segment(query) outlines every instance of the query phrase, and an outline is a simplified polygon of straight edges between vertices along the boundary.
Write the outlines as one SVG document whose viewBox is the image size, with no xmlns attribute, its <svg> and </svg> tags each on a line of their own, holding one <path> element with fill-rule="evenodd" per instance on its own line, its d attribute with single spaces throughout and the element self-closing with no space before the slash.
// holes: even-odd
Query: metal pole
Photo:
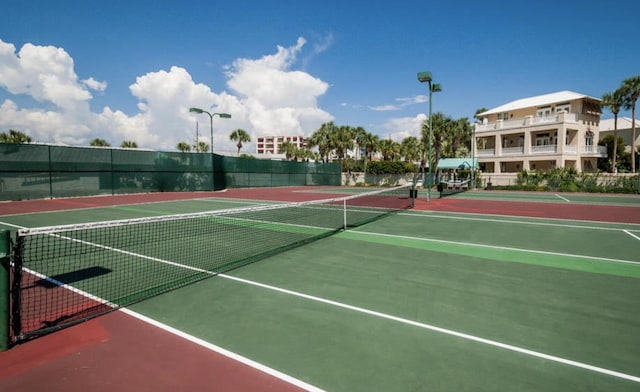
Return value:
<svg viewBox="0 0 640 392">
<path fill-rule="evenodd" d="M 3 230 L 0 233 L 0 351 L 4 351 L 9 348 L 10 340 L 10 336 L 9 332 L 10 328 L 10 318 L 9 314 L 10 310 L 10 280 L 9 276 L 10 266 L 9 256 L 10 252 L 10 242 L 9 231 Z"/>
<path fill-rule="evenodd" d="M 212 191 L 215 191 L 215 171 L 214 162 L 213 141 L 213 115 L 208 112 L 204 112 L 208 114 L 210 118 L 210 143 L 212 171 Z"/>
<path fill-rule="evenodd" d="M 429 132 L 428 161 L 429 166 L 428 169 L 428 179 L 427 183 L 428 187 L 427 192 L 427 201 L 430 201 L 431 196 L 432 178 L 432 89 L 433 91 L 431 81 L 428 82 L 429 88 Z"/>
</svg>

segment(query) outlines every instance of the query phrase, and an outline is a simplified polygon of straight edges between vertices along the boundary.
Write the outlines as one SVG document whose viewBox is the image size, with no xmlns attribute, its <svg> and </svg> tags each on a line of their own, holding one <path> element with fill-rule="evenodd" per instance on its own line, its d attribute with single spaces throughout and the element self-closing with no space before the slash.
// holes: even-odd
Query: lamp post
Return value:
<svg viewBox="0 0 640 392">
<path fill-rule="evenodd" d="M 419 72 L 417 75 L 418 81 L 422 83 L 427 82 L 429 87 L 429 122 L 428 145 L 428 160 L 429 168 L 428 166 L 427 193 L 427 201 L 430 201 L 430 197 L 432 184 L 432 164 L 431 160 L 432 150 L 432 93 L 442 91 L 441 85 L 439 84 L 433 83 L 432 76 L 431 72 L 426 71 L 424 72 Z"/>
<path fill-rule="evenodd" d="M 213 116 L 217 116 L 221 118 L 231 118 L 231 115 L 226 113 L 211 113 L 202 109 L 193 107 L 189 109 L 189 111 L 190 112 L 201 114 L 203 113 L 207 114 L 210 118 L 211 146 L 211 152 L 213 155 Z"/>
<path fill-rule="evenodd" d="M 210 141 L 211 145 L 210 147 L 211 151 L 212 167 L 212 190 L 215 190 L 215 181 L 214 179 L 215 175 L 214 164 L 213 141 L 213 116 L 217 116 L 221 118 L 231 118 L 231 115 L 227 113 L 211 113 L 199 108 L 193 107 L 188 110 L 191 112 L 200 114 L 205 113 L 210 117 Z"/>
</svg>

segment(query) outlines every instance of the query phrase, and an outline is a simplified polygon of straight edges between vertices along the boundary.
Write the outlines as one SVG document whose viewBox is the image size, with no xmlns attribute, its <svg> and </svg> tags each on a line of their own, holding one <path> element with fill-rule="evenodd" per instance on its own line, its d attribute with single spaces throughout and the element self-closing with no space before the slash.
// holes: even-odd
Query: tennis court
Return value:
<svg viewBox="0 0 640 392">
<path fill-rule="evenodd" d="M 183 340 L 179 345 L 220 352 L 230 362 L 240 361 L 257 374 L 266 374 L 297 389 L 336 391 L 497 391 L 565 391 L 569 390 L 628 391 L 640 389 L 640 200 L 635 196 L 610 196 L 484 192 L 466 192 L 443 199 L 417 200 L 415 209 L 402 210 L 378 220 L 285 251 L 138 302 L 123 310 L 14 347 L 0 356 L 0 361 L 57 336 L 86 332 L 86 326 L 131 316 L 152 336 L 159 327 Z M 129 203 L 78 208 L 68 201 L 65 210 L 1 215 L 0 227 L 11 229 L 218 210 L 277 202 L 277 195 L 258 189 L 202 195 L 196 199 Z M 50 379 L 38 380 L 47 364 L 0 376 L 0 387 L 57 385 Z M 360 193 L 350 189 L 291 189 L 285 200 L 324 199 L 332 195 Z M 104 270 L 71 279 L 81 284 L 96 279 L 112 279 L 114 287 L 120 279 L 112 266 L 89 264 Z M 190 265 L 183 255 L 163 251 L 149 256 L 155 261 Z M 251 249 L 257 237 L 250 232 L 235 231 L 235 247 Z M 138 358 L 151 367 L 175 360 L 176 354 L 167 349 L 166 358 Z M 214 391 L 220 376 L 234 378 L 235 370 L 220 375 L 203 374 Z M 259 381 L 255 390 L 284 390 L 283 384 Z M 189 385 L 190 379 L 168 381 L 157 375 L 167 389 Z M 193 247 L 207 247 L 206 239 L 187 237 Z M 135 350 L 124 349 L 123 358 L 136 357 Z M 279 228 L 277 232 L 292 236 L 299 231 Z M 78 385 L 66 370 L 66 385 Z M 314 225 L 305 221 L 305 231 Z"/>
</svg>

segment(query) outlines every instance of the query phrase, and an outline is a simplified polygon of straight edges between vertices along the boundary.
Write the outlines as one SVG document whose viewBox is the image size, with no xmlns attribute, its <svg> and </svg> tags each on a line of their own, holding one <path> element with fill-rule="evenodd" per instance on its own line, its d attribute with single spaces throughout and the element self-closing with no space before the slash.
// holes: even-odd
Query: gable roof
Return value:
<svg viewBox="0 0 640 392">
<path fill-rule="evenodd" d="M 618 130 L 631 129 L 632 127 L 632 117 L 618 117 L 617 128 Z M 599 124 L 599 132 L 608 131 L 614 131 L 614 118 L 609 119 L 601 120 Z M 640 129 L 640 120 L 636 119 L 636 129 Z"/>
<path fill-rule="evenodd" d="M 499 113 L 512 111 L 525 108 L 542 106 L 579 99 L 586 98 L 600 102 L 600 99 L 570 91 L 566 90 L 563 91 L 547 94 L 516 100 L 489 110 L 478 114 L 478 116 L 484 116 Z"/>
</svg>

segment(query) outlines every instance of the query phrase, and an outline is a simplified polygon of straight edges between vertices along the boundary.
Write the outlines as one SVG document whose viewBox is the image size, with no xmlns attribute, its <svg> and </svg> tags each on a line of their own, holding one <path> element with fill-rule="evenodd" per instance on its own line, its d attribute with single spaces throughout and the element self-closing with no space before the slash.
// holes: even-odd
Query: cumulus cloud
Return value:
<svg viewBox="0 0 640 392">
<path fill-rule="evenodd" d="M 62 110 L 77 110 L 93 97 L 78 80 L 74 70 L 74 62 L 70 55 L 63 49 L 50 46 L 38 46 L 28 43 L 23 46 L 17 54 L 15 46 L 0 40 L 0 84 L 12 94 L 26 94 L 41 102 L 50 102 Z"/>
<path fill-rule="evenodd" d="M 195 122 L 200 124 L 200 140 L 211 143 L 208 116 L 189 112 L 189 107 L 198 107 L 208 111 L 230 113 L 231 119 L 214 118 L 214 137 L 213 144 L 218 151 L 236 149 L 228 137 L 232 129 L 243 128 L 250 133 L 253 140 L 260 135 L 309 134 L 319 128 L 322 123 L 334 119 L 331 115 L 318 107 L 317 98 L 327 92 L 328 84 L 312 75 L 292 68 L 307 41 L 300 37 L 294 46 L 288 47 L 278 46 L 276 52 L 257 59 L 239 58 L 227 67 L 227 86 L 232 92 L 215 92 L 207 85 L 195 82 L 185 68 L 174 66 L 167 70 L 151 71 L 136 78 L 129 88 L 130 92 L 138 101 L 138 113 L 129 116 L 119 109 L 105 107 L 99 112 L 92 112 L 88 104 L 92 98 L 90 90 L 106 93 L 107 81 L 99 81 L 90 76 L 81 80 L 76 76 L 73 58 L 62 48 L 25 44 L 17 53 L 14 45 L 0 40 L 0 87 L 14 95 L 24 94 L 42 103 L 44 108 L 20 108 L 12 99 L 6 99 L 0 106 L 0 128 L 11 128 L 24 131 L 36 141 L 86 146 L 93 138 L 102 137 L 115 146 L 124 140 L 133 140 L 141 147 L 173 150 L 179 141 L 195 142 Z M 325 44 L 315 48 L 314 54 L 326 49 L 332 39 L 327 38 Z"/>
<path fill-rule="evenodd" d="M 103 82 L 96 81 L 93 77 L 88 78 L 90 79 L 86 79 L 82 81 L 83 84 L 89 88 L 98 91 L 102 91 L 106 90 L 107 86 L 107 83 L 103 81 Z"/>
<path fill-rule="evenodd" d="M 392 140 L 401 141 L 405 138 L 411 136 L 417 137 L 419 140 L 421 137 L 422 124 L 429 118 L 424 114 L 419 114 L 413 117 L 394 118 L 388 121 L 384 124 L 384 128 L 390 136 Z"/>
</svg>

